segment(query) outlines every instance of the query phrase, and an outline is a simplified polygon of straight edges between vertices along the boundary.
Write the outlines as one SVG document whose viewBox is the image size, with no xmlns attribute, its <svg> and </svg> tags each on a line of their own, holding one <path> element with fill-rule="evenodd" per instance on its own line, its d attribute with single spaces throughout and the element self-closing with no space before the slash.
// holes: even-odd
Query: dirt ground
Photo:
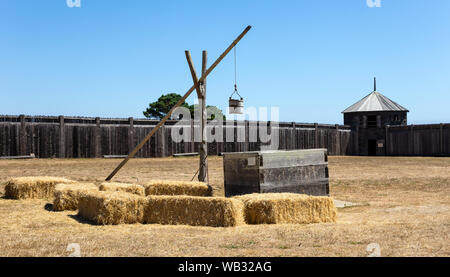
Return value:
<svg viewBox="0 0 450 277">
<path fill-rule="evenodd" d="M 260 225 L 225 228 L 149 225 L 94 226 L 76 217 L 76 212 L 52 212 L 44 208 L 48 201 L 42 200 L 14 200 L 0 199 L 0 256 L 68 256 L 67 246 L 71 243 L 79 243 L 82 256 L 368 256 L 367 246 L 376 242 L 380 247 L 380 256 L 450 256 L 450 158 L 388 157 L 329 157 L 331 196 L 337 199 L 361 203 L 361 206 L 338 209 L 338 223 L 299 225 Z M 101 182 L 121 160 L 107 159 L 38 159 L 32 160 L 0 161 L 0 183 L 9 177 L 49 175 L 67 177 L 80 181 Z M 141 183 L 153 179 L 190 180 L 198 167 L 198 158 L 188 158 L 132 159 L 119 173 L 114 180 Z M 223 170 L 221 157 L 213 157 L 209 159 L 210 179 L 215 195 L 223 196 Z M 0 185 L 0 195 L 4 190 L 4 186 Z"/>
</svg>

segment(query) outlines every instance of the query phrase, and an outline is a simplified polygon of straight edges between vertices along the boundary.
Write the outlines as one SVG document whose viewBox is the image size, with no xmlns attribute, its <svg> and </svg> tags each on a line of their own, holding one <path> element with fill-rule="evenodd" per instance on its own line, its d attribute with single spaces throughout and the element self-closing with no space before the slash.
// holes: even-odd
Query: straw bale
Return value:
<svg viewBox="0 0 450 277">
<path fill-rule="evenodd" d="M 55 187 L 53 206 L 53 210 L 57 211 L 72 210 L 77 210 L 78 206 L 78 201 L 82 193 L 90 191 L 98 191 L 98 187 L 94 184 L 88 183 L 66 184 L 57 184 Z"/>
<path fill-rule="evenodd" d="M 30 199 L 34 198 L 39 199 L 49 199 L 53 197 L 56 184 L 61 183 L 72 184 L 77 182 L 65 178 L 44 176 L 40 176 L 38 177 L 23 177 L 13 178 L 9 179 L 6 183 L 5 190 L 5 197 L 11 199 Z"/>
<path fill-rule="evenodd" d="M 145 222 L 149 223 L 179 225 L 205 226 L 222 227 L 234 226 L 244 224 L 243 207 L 243 203 L 239 200 L 221 197 L 176 196 L 147 196 L 148 201 L 145 212 Z"/>
<path fill-rule="evenodd" d="M 119 191 L 114 192 L 104 191 L 92 192 L 83 193 L 80 197 L 78 204 L 78 215 L 83 218 L 94 222 L 101 225 L 133 224 L 134 223 L 143 223 L 144 215 L 144 210 L 147 200 L 145 197 Z"/>
<path fill-rule="evenodd" d="M 203 182 L 176 181 L 155 180 L 145 184 L 145 193 L 147 196 L 152 195 L 178 195 L 201 196 L 212 196 L 212 190 L 211 186 Z"/>
<path fill-rule="evenodd" d="M 337 214 L 332 198 L 323 196 L 312 196 L 290 193 L 264 193 L 260 194 L 252 194 L 233 197 L 244 202 L 244 210 L 245 220 L 247 224 L 302 224 L 326 222 L 336 222 Z"/>
<path fill-rule="evenodd" d="M 138 195 L 145 196 L 145 191 L 144 187 L 140 185 L 123 183 L 109 182 L 105 182 L 100 185 L 100 190 L 103 191 L 120 191 L 134 194 Z"/>
</svg>

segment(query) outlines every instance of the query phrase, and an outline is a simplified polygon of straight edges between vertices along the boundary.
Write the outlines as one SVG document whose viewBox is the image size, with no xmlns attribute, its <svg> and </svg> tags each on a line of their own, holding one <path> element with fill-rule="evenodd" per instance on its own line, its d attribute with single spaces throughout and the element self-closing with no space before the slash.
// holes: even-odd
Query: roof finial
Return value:
<svg viewBox="0 0 450 277">
<path fill-rule="evenodd" d="M 376 86 L 376 77 L 374 77 L 374 91 L 377 91 Z"/>
</svg>

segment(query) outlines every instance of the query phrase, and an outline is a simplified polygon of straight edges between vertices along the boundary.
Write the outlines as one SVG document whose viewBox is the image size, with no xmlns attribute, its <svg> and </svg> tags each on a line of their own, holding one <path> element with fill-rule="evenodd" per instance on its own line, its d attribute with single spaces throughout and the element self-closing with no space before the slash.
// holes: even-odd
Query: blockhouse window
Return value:
<svg viewBox="0 0 450 277">
<path fill-rule="evenodd" d="M 376 128 L 377 126 L 377 119 L 375 115 L 371 115 L 367 117 L 367 127 L 370 128 Z"/>
</svg>

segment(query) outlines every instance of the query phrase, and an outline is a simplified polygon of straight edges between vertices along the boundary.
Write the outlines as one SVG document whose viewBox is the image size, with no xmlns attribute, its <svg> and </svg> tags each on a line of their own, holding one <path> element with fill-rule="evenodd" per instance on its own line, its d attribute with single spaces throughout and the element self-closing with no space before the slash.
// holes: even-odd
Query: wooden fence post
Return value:
<svg viewBox="0 0 450 277">
<path fill-rule="evenodd" d="M 99 117 L 96 117 L 95 120 L 96 128 L 95 126 L 94 133 L 94 157 L 98 158 L 101 157 L 101 128 L 100 124 L 101 122 Z"/>
<path fill-rule="evenodd" d="M 60 115 L 59 118 L 59 158 L 65 158 L 66 151 L 65 142 L 65 125 L 64 116 Z"/>
<path fill-rule="evenodd" d="M 19 116 L 20 120 L 19 139 L 19 152 L 18 150 L 19 155 L 26 155 L 26 128 L 25 117 L 23 114 Z"/>
<path fill-rule="evenodd" d="M 414 137 L 414 125 L 411 125 L 410 128 L 410 155 L 413 156 L 414 156 L 415 151 L 415 147 L 414 142 L 415 144 Z"/>
<path fill-rule="evenodd" d="M 156 151 L 157 157 L 164 157 L 166 156 L 165 147 L 166 142 L 165 141 L 165 131 L 166 127 L 165 126 L 161 126 L 157 132 L 156 135 Z"/>
<path fill-rule="evenodd" d="M 314 123 L 315 133 L 315 148 L 319 148 L 319 134 L 318 123 Z"/>
<path fill-rule="evenodd" d="M 443 136 L 443 125 L 445 124 L 441 123 L 440 126 L 440 152 L 443 157 L 444 155 L 444 144 L 443 139 L 444 141 Z"/>
<path fill-rule="evenodd" d="M 341 143 L 340 139 L 339 124 L 337 124 L 335 125 L 336 135 L 336 146 L 335 155 L 341 155 Z"/>
<path fill-rule="evenodd" d="M 129 117 L 128 120 L 129 125 L 128 130 L 128 153 L 129 153 L 133 150 L 135 145 L 134 144 L 134 121 L 133 117 Z"/>
<path fill-rule="evenodd" d="M 292 145 L 291 149 L 297 149 L 297 141 L 296 126 L 296 122 L 292 122 L 292 139 L 291 143 Z"/>
</svg>

